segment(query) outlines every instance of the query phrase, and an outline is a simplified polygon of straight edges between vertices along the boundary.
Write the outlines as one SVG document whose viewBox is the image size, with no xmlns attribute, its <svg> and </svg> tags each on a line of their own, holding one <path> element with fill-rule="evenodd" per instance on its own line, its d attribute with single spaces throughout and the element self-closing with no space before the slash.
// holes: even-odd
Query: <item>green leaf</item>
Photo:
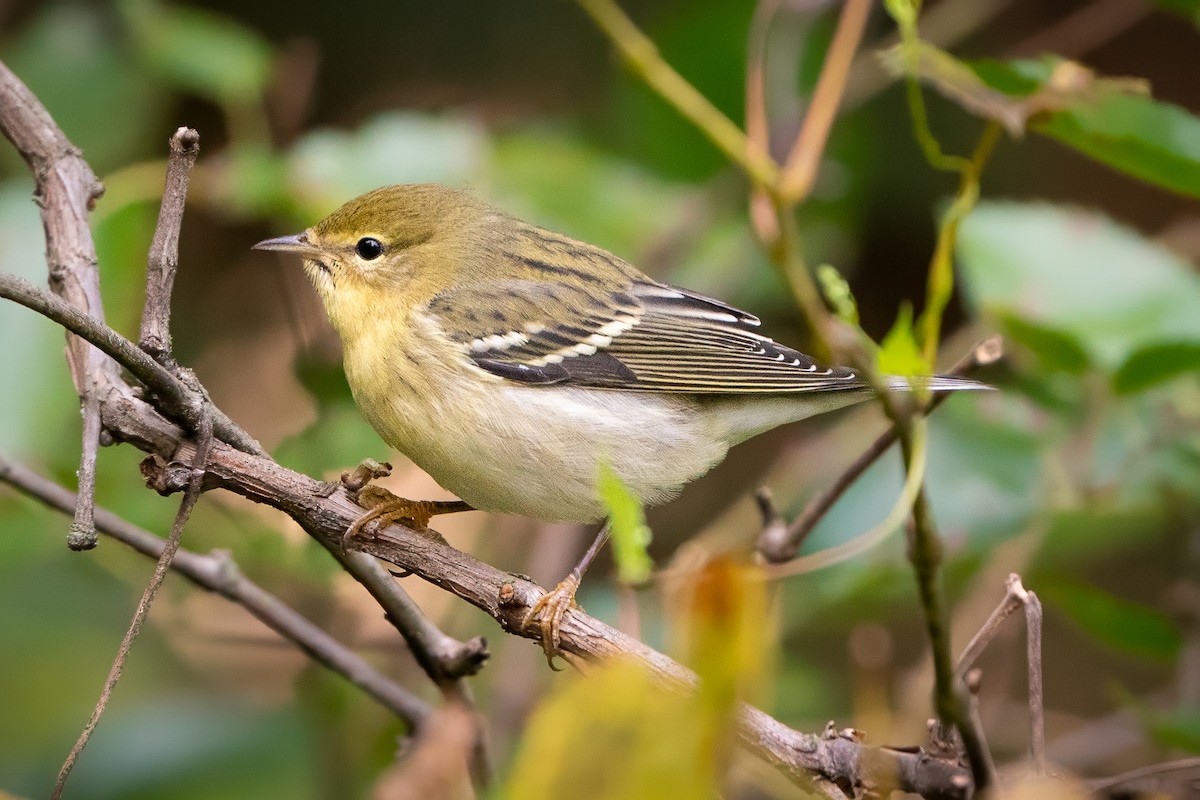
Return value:
<svg viewBox="0 0 1200 800">
<path fill-rule="evenodd" d="M 1181 636 L 1168 616 L 1155 609 L 1117 597 L 1096 587 L 1067 580 L 1052 580 L 1038 586 L 1037 591 L 1042 598 L 1065 614 L 1088 634 L 1101 643 L 1117 651 L 1158 662 L 1168 663 L 1176 657 L 1181 645 Z"/>
<path fill-rule="evenodd" d="M 1067 332 L 1032 322 L 1011 314 L 1000 313 L 998 317 L 1006 338 L 1025 346 L 1038 358 L 1047 369 L 1075 374 L 1085 372 L 1090 363 L 1089 355 L 1076 337 Z"/>
<path fill-rule="evenodd" d="M 839 318 L 848 323 L 855 326 L 859 325 L 859 316 L 857 304 L 848 283 L 835 267 L 829 264 L 820 264 L 816 270 L 816 277 L 821 288 L 823 294 Z"/>
<path fill-rule="evenodd" d="M 651 532 L 646 523 L 642 505 L 608 463 L 602 461 L 599 468 L 598 485 L 599 496 L 608 511 L 608 523 L 611 527 L 614 555 L 620 580 L 627 583 L 640 584 L 648 580 L 654 565 L 646 550 L 651 540 Z"/>
<path fill-rule="evenodd" d="M 919 346 L 916 341 L 913 331 L 912 308 L 907 303 L 902 305 L 893 326 L 883 339 L 878 355 L 878 369 L 882 374 L 908 377 L 929 375 L 931 371 L 930 365 L 923 357 Z"/>
<path fill-rule="evenodd" d="M 1111 93 L 1100 97 L 1096 102 L 1060 111 L 1033 123 L 1033 129 L 1073 147 L 1107 165 L 1140 179 L 1182 194 L 1200 198 L 1200 119 L 1183 108 L 1142 95 Z"/>
<path fill-rule="evenodd" d="M 984 84 L 1011 97 L 1020 97 L 1033 95 L 1043 86 L 1047 77 L 1044 61 L 1016 60 L 1006 62 L 993 59 L 980 59 L 963 62 Z"/>
<path fill-rule="evenodd" d="M 978 310 L 1002 318 L 1015 318 L 1035 326 L 1061 332 L 1077 340 L 1097 368 L 1114 372 L 1133 352 L 1152 344 L 1200 340 L 1200 278 L 1183 258 L 1099 213 L 1038 203 L 982 203 L 962 223 L 956 248 L 966 300 Z"/>
<path fill-rule="evenodd" d="M 1136 351 L 1120 366 L 1113 378 L 1114 391 L 1123 394 L 1139 392 L 1186 373 L 1200 373 L 1200 342 L 1178 342 L 1151 345 Z"/>
<path fill-rule="evenodd" d="M 970 112 L 1003 124 L 1015 136 L 1027 128 L 1058 140 L 1111 167 L 1145 181 L 1189 196 L 1200 196 L 1200 118 L 1178 106 L 1152 99 L 1144 80 L 1129 78 L 1102 78 L 1081 64 L 1051 55 L 1037 60 L 998 61 L 994 60 L 964 61 L 923 41 L 916 49 L 912 67 L 919 78 Z M 907 51 L 898 45 L 880 54 L 884 65 L 893 75 L 905 75 Z"/>
</svg>

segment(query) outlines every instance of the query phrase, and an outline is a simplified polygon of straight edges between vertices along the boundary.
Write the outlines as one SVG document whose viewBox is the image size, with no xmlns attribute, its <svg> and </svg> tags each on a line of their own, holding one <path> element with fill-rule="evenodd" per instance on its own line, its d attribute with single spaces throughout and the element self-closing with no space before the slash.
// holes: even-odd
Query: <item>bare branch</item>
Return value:
<svg viewBox="0 0 1200 800">
<path fill-rule="evenodd" d="M 95 251 L 87 215 L 104 189 L 87 163 L 54 122 L 45 108 L 20 80 L 0 62 L 0 129 L 19 151 L 33 173 L 45 236 L 50 287 L 70 303 L 102 324 L 104 316 L 100 293 Z M 97 453 L 100 430 L 96 394 L 103 382 L 102 373 L 113 374 L 113 367 L 85 339 L 67 335 L 67 354 L 73 382 L 83 402 L 83 425 L 79 485 L 81 502 L 68 537 L 68 546 L 81 551 L 95 546 L 95 533 L 91 522 Z"/>
<path fill-rule="evenodd" d="M 470 760 L 471 773 L 478 789 L 488 788 L 493 779 L 486 730 L 465 677 L 476 674 L 483 666 L 489 656 L 486 640 L 480 635 L 467 642 L 461 642 L 446 634 L 431 622 L 393 576 L 380 566 L 376 559 L 360 551 L 343 551 L 341 543 L 330 545 L 322 541 L 330 552 L 356 580 L 366 588 L 384 610 L 388 620 L 401 634 L 417 662 L 439 689 L 448 702 L 468 712 L 475 725 L 475 737 Z"/>
<path fill-rule="evenodd" d="M 28 89 L 4 64 L 0 63 L 0 128 L 27 162 L 35 180 L 35 198 L 39 204 L 46 240 L 50 288 L 85 314 L 102 322 L 104 317 L 100 294 L 96 254 L 87 216 L 94 203 L 103 193 L 103 187 L 79 152 L 57 126 L 45 108 Z M 77 393 L 84 394 L 90 374 L 102 361 L 85 340 L 68 336 L 68 359 Z"/>
<path fill-rule="evenodd" d="M 218 594 L 244 607 L 249 613 L 323 665 L 343 676 L 413 728 L 418 728 L 432 711 L 429 705 L 377 671 L 367 662 L 275 596 L 244 576 L 227 551 L 216 551 L 207 556 L 179 549 L 170 567 L 200 587 Z M 62 486 L 0 456 L 0 480 L 60 511 L 70 513 L 76 502 L 75 495 Z M 159 559 L 166 546 L 165 540 L 100 507 L 94 515 L 98 530 L 148 557 Z"/>
<path fill-rule="evenodd" d="M 162 363 L 170 365 L 171 355 L 170 315 L 173 284 L 178 264 L 178 245 L 190 172 L 199 154 L 199 134 L 191 128 L 180 127 L 171 138 L 164 192 L 154 235 L 148 256 L 146 291 L 139 342 L 141 348 Z"/>
<path fill-rule="evenodd" d="M 1012 613 L 1021 608 L 1025 609 L 1026 620 L 1027 662 L 1031 740 L 1031 752 L 1037 773 L 1044 775 L 1046 771 L 1046 758 L 1043 681 L 1041 648 L 1042 628 L 1042 610 L 1040 602 L 1035 593 L 1024 588 L 1019 575 L 1011 573 L 1006 582 L 1006 595 L 964 649 L 955 668 L 955 680 L 961 682 L 974 665 L 985 648 L 995 637 L 1000 626 Z"/>
<path fill-rule="evenodd" d="M 740 739 L 753 751 L 794 779 L 809 780 L 814 773 L 832 779 L 861 780 L 868 763 L 902 776 L 903 787 L 932 796 L 966 796 L 966 791 L 954 787 L 971 779 L 960 767 L 916 754 L 843 742 L 822 742 L 816 737 L 795 731 L 754 708 L 743 706 L 738 719 Z M 524 578 L 501 571 L 428 536 L 394 524 L 372 537 L 354 541 L 364 550 L 459 596 L 494 617 L 504 630 L 540 642 L 541 633 L 537 625 L 524 626 L 525 613 L 545 590 Z M 342 534 L 362 512 L 342 488 L 330 493 L 327 485 L 268 461 L 217 443 L 209 462 L 208 485 L 221 487 L 287 512 L 311 535 L 323 542 L 340 543 Z M 597 660 L 621 656 L 638 660 L 667 686 L 689 691 L 697 684 L 695 675 L 664 655 L 574 608 L 564 621 L 561 644 L 568 661 Z M 127 440 L 161 452 L 168 461 L 186 460 L 193 445 L 172 432 L 170 423 L 113 406 L 111 418 Z M 163 468 L 150 478 L 158 491 L 176 491 L 182 488 L 182 475 Z"/>
<path fill-rule="evenodd" d="M 972 738 L 979 743 L 979 749 L 983 757 L 982 770 L 987 776 L 986 786 L 994 786 L 996 782 L 996 767 L 986 740 L 986 736 L 979 709 L 978 697 L 982 682 L 982 671 L 976 668 L 968 671 L 963 680 L 958 685 L 960 698 L 966 710 L 967 723 L 970 728 Z"/>
<path fill-rule="evenodd" d="M 1171 772 L 1189 770 L 1200 770 L 1200 757 L 1189 757 L 1138 768 L 1113 776 L 1094 780 L 1087 782 L 1087 788 L 1089 792 L 1096 793 L 1167 774 Z M 1119 795 L 1113 791 L 1114 796 L 1128 796 L 1123 793 Z"/>
<path fill-rule="evenodd" d="M 751 20 L 747 46 L 748 50 L 745 85 L 745 122 L 748 152 L 751 158 L 770 157 L 770 132 L 766 100 L 766 57 L 769 32 L 782 0 L 758 0 Z M 770 246 L 777 242 L 781 234 L 771 197 L 765 187 L 752 187 L 749 204 L 750 220 L 760 241 Z"/>
<path fill-rule="evenodd" d="M 94 522 L 95 490 L 96 469 L 101 430 L 99 403 L 97 393 L 97 375 L 91 374 L 84 392 L 82 407 L 83 424 L 80 466 L 78 473 L 78 492 L 74 515 L 67 538 L 68 547 L 74 551 L 92 550 L 98 542 Z"/>
<path fill-rule="evenodd" d="M 356 551 L 334 554 L 382 606 L 390 621 L 400 632 L 408 643 L 417 661 L 435 683 L 441 686 L 460 678 L 478 673 L 488 656 L 486 642 L 480 637 L 464 643 L 446 634 L 433 624 L 391 574 L 381 567 L 375 559 Z"/>
<path fill-rule="evenodd" d="M 199 405 L 212 415 L 214 431 L 220 439 L 249 452 L 264 453 L 259 444 L 222 412 L 205 399 L 198 405 L 193 390 L 171 372 L 113 329 L 84 314 L 64 300 L 37 287 L 18 276 L 0 273 L 0 297 L 12 300 L 51 319 L 90 343 L 119 363 L 150 389 L 158 395 L 166 412 L 193 428 L 201 423 L 196 410 Z"/>
<path fill-rule="evenodd" d="M 51 798 L 57 800 L 61 796 L 70 773 L 79 756 L 91 737 L 123 672 L 123 666 L 148 614 L 152 603 L 171 565 L 180 542 L 183 529 L 203 489 L 204 468 L 213 442 L 212 425 L 207 416 L 202 416 L 199 431 L 191 461 L 191 466 L 185 490 L 168 538 L 120 646 L 91 717 L 68 755 L 59 773 Z"/>
<path fill-rule="evenodd" d="M 1047 762 L 1045 732 L 1045 720 L 1042 657 L 1042 630 L 1043 614 L 1040 600 L 1034 592 L 1028 590 L 1025 603 L 1026 621 L 1028 687 L 1031 731 L 1031 750 L 1036 772 L 1040 775 L 1047 775 Z"/>
<path fill-rule="evenodd" d="M 773 21 L 779 10 L 781 0 L 758 0 L 750 24 L 745 89 L 745 122 L 748 151 L 755 157 L 770 157 L 768 113 L 766 107 L 766 56 L 768 36 Z"/>
</svg>

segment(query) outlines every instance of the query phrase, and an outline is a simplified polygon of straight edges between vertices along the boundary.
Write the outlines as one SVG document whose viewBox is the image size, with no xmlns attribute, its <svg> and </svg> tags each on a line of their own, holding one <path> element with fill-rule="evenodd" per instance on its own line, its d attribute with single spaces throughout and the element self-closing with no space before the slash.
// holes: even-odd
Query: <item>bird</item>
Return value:
<svg viewBox="0 0 1200 800">
<path fill-rule="evenodd" d="M 601 247 L 522 221 L 462 189 L 433 184 L 388 185 L 354 198 L 302 233 L 260 241 L 254 248 L 298 254 L 342 345 L 345 377 L 363 415 L 380 437 L 465 502 L 444 504 L 374 497 L 368 518 L 405 519 L 423 528 L 432 513 L 469 508 L 523 515 L 547 521 L 598 523 L 607 513 L 596 487 L 601 467 L 610 468 L 644 506 L 666 502 L 722 460 L 730 447 L 774 427 L 863 401 L 873 392 L 851 368 L 828 366 L 761 333 L 759 318 L 711 296 L 657 281 Z M 606 524 L 574 570 L 531 608 L 524 622 L 537 624 L 550 662 L 560 645 L 560 631 L 584 572 L 609 535 Z M 922 382 L 931 391 L 989 388 L 975 380 L 933 375 Z M 890 378 L 892 388 L 908 388 L 906 379 Z"/>
</svg>

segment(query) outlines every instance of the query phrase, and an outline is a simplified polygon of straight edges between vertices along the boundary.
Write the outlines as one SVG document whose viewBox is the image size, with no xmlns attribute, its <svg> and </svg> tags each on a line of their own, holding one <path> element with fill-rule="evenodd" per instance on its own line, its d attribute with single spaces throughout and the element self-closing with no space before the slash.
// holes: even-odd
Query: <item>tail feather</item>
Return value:
<svg viewBox="0 0 1200 800">
<path fill-rule="evenodd" d="M 937 375 L 924 378 L 911 379 L 902 377 L 887 377 L 888 388 L 898 391 L 909 391 L 915 384 L 936 392 L 957 391 L 963 390 L 970 391 L 991 391 L 995 388 L 985 383 L 962 377 L 947 375 Z"/>
</svg>

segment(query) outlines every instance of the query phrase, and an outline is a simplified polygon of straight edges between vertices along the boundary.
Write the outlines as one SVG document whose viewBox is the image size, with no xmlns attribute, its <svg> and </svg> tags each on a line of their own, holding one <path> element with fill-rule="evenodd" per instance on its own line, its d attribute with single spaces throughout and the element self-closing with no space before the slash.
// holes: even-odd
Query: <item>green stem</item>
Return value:
<svg viewBox="0 0 1200 800">
<path fill-rule="evenodd" d="M 831 351 L 829 314 L 822 300 L 821 295 L 804 260 L 799 229 L 795 216 L 795 204 L 772 199 L 772 203 L 779 227 L 779 236 L 769 249 L 772 259 L 787 283 L 796 302 L 809 324 L 813 339 L 811 349 L 818 358 L 826 359 L 833 355 Z"/>
<path fill-rule="evenodd" d="M 1000 125 L 994 121 L 988 123 L 969 161 L 964 160 L 965 166 L 962 172 L 958 191 L 939 228 L 934 252 L 929 267 L 925 308 L 917 324 L 924 359 L 931 369 L 935 362 L 939 344 L 942 316 L 952 294 L 954 281 L 953 256 L 959 226 L 974 207 L 978 199 L 981 173 L 997 142 L 1001 131 Z"/>
<path fill-rule="evenodd" d="M 758 148 L 751 148 L 743 131 L 665 61 L 654 44 L 633 22 L 613 0 L 577 0 L 580 6 L 609 38 L 620 52 L 631 69 L 649 86 L 708 137 L 733 163 L 737 165 L 757 184 L 773 191 L 778 179 L 779 167 L 770 156 Z"/>
<path fill-rule="evenodd" d="M 909 558 L 913 565 L 929 638 L 935 677 L 934 702 L 939 720 L 954 727 L 960 734 L 972 771 L 977 795 L 986 789 L 989 779 L 984 744 L 976 737 L 974 728 L 970 725 L 961 695 L 956 691 L 946 604 L 939 573 L 943 550 L 926 492 L 923 485 L 913 504 Z M 900 444 L 906 471 L 914 469 L 919 452 L 914 438 L 912 408 L 900 406 L 890 395 L 881 395 L 882 406 L 892 422 Z"/>
</svg>

